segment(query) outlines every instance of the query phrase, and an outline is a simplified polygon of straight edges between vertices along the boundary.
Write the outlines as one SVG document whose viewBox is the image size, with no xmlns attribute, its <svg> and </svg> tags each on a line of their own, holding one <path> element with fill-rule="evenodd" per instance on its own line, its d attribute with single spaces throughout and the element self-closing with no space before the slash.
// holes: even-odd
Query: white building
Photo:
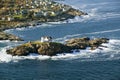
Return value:
<svg viewBox="0 0 120 80">
<path fill-rule="evenodd" d="M 43 36 L 45 37 L 41 37 L 41 42 L 52 42 L 52 37 L 48 36 L 50 37 L 47 36 Z"/>
<path fill-rule="evenodd" d="M 35 7 L 36 6 L 32 6 L 30 7 L 34 9 Z"/>
<path fill-rule="evenodd" d="M 29 7 L 29 4 L 26 4 L 27 7 Z"/>
<path fill-rule="evenodd" d="M 3 17 L 0 19 L 4 21 L 5 19 L 5 17 Z"/>
<path fill-rule="evenodd" d="M 8 16 L 8 21 L 13 21 L 14 19 L 15 18 L 9 17 Z"/>
</svg>

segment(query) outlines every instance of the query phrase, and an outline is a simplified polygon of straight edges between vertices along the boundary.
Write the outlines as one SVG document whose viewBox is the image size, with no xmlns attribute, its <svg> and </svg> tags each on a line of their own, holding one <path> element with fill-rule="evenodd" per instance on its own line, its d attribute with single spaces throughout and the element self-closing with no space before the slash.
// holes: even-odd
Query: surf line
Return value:
<svg viewBox="0 0 120 80">
<path fill-rule="evenodd" d="M 112 30 L 108 30 L 96 32 L 87 33 L 79 34 L 67 35 L 63 37 L 54 39 L 54 41 L 57 41 L 65 39 L 71 38 L 83 35 L 94 34 L 109 33 L 112 32 L 120 31 L 120 29 L 116 29 Z"/>
</svg>

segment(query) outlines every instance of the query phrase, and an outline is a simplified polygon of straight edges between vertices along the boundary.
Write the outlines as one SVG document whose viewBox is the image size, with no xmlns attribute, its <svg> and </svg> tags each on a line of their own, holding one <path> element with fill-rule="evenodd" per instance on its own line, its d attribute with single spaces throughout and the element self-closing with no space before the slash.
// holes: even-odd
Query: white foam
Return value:
<svg viewBox="0 0 120 80">
<path fill-rule="evenodd" d="M 0 40 L 0 43 L 3 43 L 10 42 L 10 40 Z"/>
<path fill-rule="evenodd" d="M 118 18 L 120 15 L 120 13 L 107 13 L 106 14 L 104 13 L 105 14 L 101 13 L 94 12 L 97 10 L 95 9 L 96 10 L 92 9 L 91 12 L 88 12 L 88 15 L 84 15 L 79 17 L 80 16 L 77 16 L 73 19 L 69 19 L 68 22 L 69 23 L 81 22 L 85 22 L 90 21 L 94 22 L 102 20 L 104 20 L 112 18 Z"/>
<path fill-rule="evenodd" d="M 10 29 L 3 31 L 9 33 L 13 33 L 15 31 L 25 31 L 32 30 L 38 28 L 47 28 L 54 27 L 52 24 L 48 23 L 42 23 L 41 25 L 31 26 L 19 28 L 14 29 Z"/>
<path fill-rule="evenodd" d="M 37 55 L 36 54 L 32 55 L 34 54 L 26 56 L 15 56 L 14 55 L 13 60 L 19 61 L 20 60 L 30 59 L 37 60 L 46 60 L 50 59 L 50 56 Z"/>
<path fill-rule="evenodd" d="M 47 59 L 54 60 L 64 60 L 79 59 L 81 61 L 100 61 L 104 60 L 102 61 L 109 60 L 120 59 L 120 50 L 116 48 L 115 44 L 116 45 L 119 46 L 120 49 L 120 40 L 110 40 L 109 43 L 105 43 L 101 45 L 105 46 L 107 47 L 99 47 L 98 49 L 94 50 L 90 50 L 90 48 L 88 48 L 85 50 L 80 50 L 78 51 L 77 49 L 77 53 L 75 50 L 73 53 L 68 53 L 58 54 L 55 56 L 49 57 L 51 56 L 46 56 L 38 55 L 34 53 L 35 54 L 31 54 L 27 56 L 13 56 L 6 54 L 6 49 L 10 48 L 10 45 L 8 48 L 8 46 L 1 49 L 0 50 L 0 62 L 18 62 L 20 60 L 30 59 L 37 60 L 49 60 Z"/>
<path fill-rule="evenodd" d="M 85 33 L 77 34 L 67 35 L 63 37 L 54 39 L 53 41 L 64 43 L 65 41 L 72 38 L 79 37 L 83 35 L 89 35 L 93 34 L 91 35 L 98 34 L 102 34 L 107 33 L 116 32 L 120 31 L 120 29 L 114 29 L 110 30 L 107 30 L 94 32 L 89 33 Z M 119 41 L 118 40 L 118 42 L 119 42 Z"/>
<path fill-rule="evenodd" d="M 120 13 L 112 11 L 110 13 L 109 11 L 105 13 L 101 13 L 104 12 L 99 10 L 103 9 L 101 10 L 106 9 L 106 11 L 108 7 L 109 8 L 113 6 L 114 5 L 110 6 L 106 6 L 106 5 L 115 4 L 119 4 L 119 2 L 109 2 L 111 1 L 106 2 L 106 0 L 104 3 L 104 1 L 96 3 L 94 2 L 90 2 L 89 4 L 89 1 L 85 2 L 87 1 L 82 1 L 78 0 L 72 1 L 64 0 L 66 1 L 58 1 L 61 3 L 67 4 L 72 6 L 77 9 L 83 10 L 83 12 L 87 12 L 89 14 L 81 17 L 77 17 L 77 19 L 75 18 L 76 19 L 71 19 L 70 18 L 69 23 L 80 22 L 85 22 L 89 20 L 90 21 L 96 21 L 103 20 L 111 18 L 118 18 L 120 15 Z"/>
<path fill-rule="evenodd" d="M 12 59 L 11 60 L 12 56 L 7 54 L 6 53 L 6 48 L 2 48 L 4 49 L 1 49 L 0 54 L 0 62 L 10 62 Z"/>
<path fill-rule="evenodd" d="M 20 60 L 31 59 L 44 60 L 50 59 L 50 56 L 44 56 L 35 54 L 31 54 L 27 56 L 13 56 L 6 53 L 6 51 L 8 48 L 9 47 L 5 47 L 1 49 L 0 50 L 0 62 L 18 62 Z"/>
<path fill-rule="evenodd" d="M 98 8 L 93 8 L 93 10 L 92 8 L 90 12 L 88 12 L 88 15 L 78 16 L 77 16 L 73 19 L 68 19 L 67 22 L 70 23 L 81 22 L 85 22 L 98 17 L 96 16 L 97 14 L 96 13 L 97 9 Z"/>
</svg>

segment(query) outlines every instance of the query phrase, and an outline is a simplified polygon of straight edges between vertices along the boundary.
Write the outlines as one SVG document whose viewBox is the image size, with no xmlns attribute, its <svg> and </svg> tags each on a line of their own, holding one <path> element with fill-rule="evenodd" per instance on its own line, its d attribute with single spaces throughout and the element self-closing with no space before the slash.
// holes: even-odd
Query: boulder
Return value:
<svg viewBox="0 0 120 80">
<path fill-rule="evenodd" d="M 29 54 L 29 52 L 26 47 L 16 47 L 16 48 L 8 50 L 7 49 L 7 53 L 13 55 L 14 56 L 18 55 L 19 56 L 25 56 Z"/>
<path fill-rule="evenodd" d="M 91 40 L 90 39 L 89 44 L 91 47 L 95 46 L 93 47 L 98 47 L 99 46 L 103 43 L 108 43 L 109 39 L 105 38 L 96 38 L 98 39 Z"/>
<path fill-rule="evenodd" d="M 89 46 L 88 40 L 89 42 L 90 38 L 86 37 L 82 38 L 77 38 L 71 39 L 67 41 L 66 40 L 66 45 L 72 48 L 73 49 L 87 49 L 85 48 Z"/>
<path fill-rule="evenodd" d="M 88 14 L 76 9 L 72 8 L 71 8 L 65 13 L 67 14 L 75 16 L 88 15 Z"/>
</svg>

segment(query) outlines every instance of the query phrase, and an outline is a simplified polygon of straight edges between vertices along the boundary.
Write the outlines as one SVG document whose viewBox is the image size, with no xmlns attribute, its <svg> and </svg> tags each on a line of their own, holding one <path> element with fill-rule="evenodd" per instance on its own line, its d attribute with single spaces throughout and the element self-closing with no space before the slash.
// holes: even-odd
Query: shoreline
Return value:
<svg viewBox="0 0 120 80">
<path fill-rule="evenodd" d="M 66 9 L 66 7 L 70 7 L 69 8 L 67 11 L 59 13 L 58 15 L 54 16 L 46 16 L 38 18 L 31 18 L 27 19 L 27 18 L 22 21 L 16 21 L 12 20 L 14 21 L 9 21 L 5 20 L 5 21 L 0 20 L 0 40 L 4 40 L 17 41 L 22 41 L 24 40 L 18 37 L 13 34 L 5 33 L 4 31 L 9 29 L 13 29 L 25 27 L 25 28 L 29 26 L 33 26 L 40 25 L 44 23 L 51 22 L 55 22 L 64 21 L 70 19 L 72 19 L 76 16 L 87 15 L 87 13 L 85 13 L 79 10 L 75 9 L 68 5 L 62 4 L 60 5 L 63 5 Z M 58 4 L 60 3 L 54 2 Z"/>
<path fill-rule="evenodd" d="M 32 27 L 46 23 L 55 22 L 60 22 L 61 20 L 60 21 L 52 21 L 48 22 L 50 21 L 46 22 L 34 21 L 21 23 L 17 24 L 14 26 L 4 27 L 3 25 L 0 29 L 0 33 L 1 33 L 0 35 L 1 36 L 2 36 L 2 33 L 3 35 L 10 35 L 12 37 L 16 37 L 18 39 L 12 39 L 12 40 L 8 38 L 9 39 L 4 39 L 4 38 L 0 37 L 0 40 L 6 40 L 14 41 L 18 40 L 16 41 L 23 41 L 23 39 L 19 38 L 13 34 L 5 33 L 4 31 L 6 30 L 20 28 L 24 28 L 22 27 L 26 28 L 30 26 L 34 26 Z M 62 20 L 63 21 L 68 20 L 68 19 L 64 19 L 66 20 Z M 73 19 L 75 16 L 72 18 L 68 18 L 71 19 Z"/>
</svg>

